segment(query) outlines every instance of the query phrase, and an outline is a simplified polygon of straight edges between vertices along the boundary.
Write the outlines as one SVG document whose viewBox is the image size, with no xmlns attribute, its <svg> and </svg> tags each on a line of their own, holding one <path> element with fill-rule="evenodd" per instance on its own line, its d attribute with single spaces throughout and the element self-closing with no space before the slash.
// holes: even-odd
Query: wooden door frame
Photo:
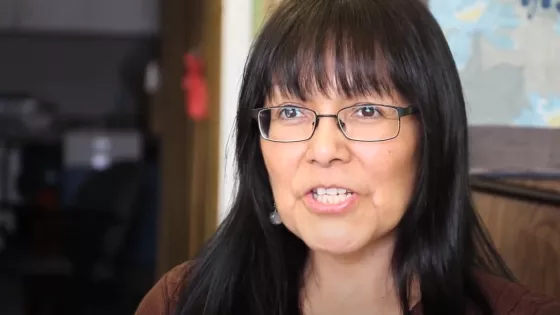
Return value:
<svg viewBox="0 0 560 315">
<path fill-rule="evenodd" d="M 162 88 L 155 101 L 160 113 L 161 165 L 161 198 L 158 235 L 157 274 L 159 276 L 176 265 L 193 258 L 200 249 L 205 241 L 215 231 L 217 219 L 219 136 L 219 119 L 221 8 L 221 0 L 161 0 L 161 50 Z M 186 116 L 184 106 L 184 93 L 181 88 L 181 82 L 184 74 L 183 55 L 190 51 L 196 51 L 201 54 L 207 65 L 206 74 L 209 96 L 209 119 L 197 123 Z M 197 178 L 203 185 L 196 185 Z"/>
</svg>

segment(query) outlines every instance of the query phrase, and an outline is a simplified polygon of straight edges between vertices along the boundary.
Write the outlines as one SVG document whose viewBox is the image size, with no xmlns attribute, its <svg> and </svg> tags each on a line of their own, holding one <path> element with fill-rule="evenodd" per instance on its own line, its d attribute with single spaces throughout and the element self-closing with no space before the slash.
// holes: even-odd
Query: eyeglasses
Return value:
<svg viewBox="0 0 560 315">
<path fill-rule="evenodd" d="M 389 140 L 397 137 L 400 131 L 400 118 L 417 112 L 416 107 L 400 107 L 387 105 L 367 104 L 359 104 L 343 108 L 333 115 L 320 115 L 311 109 L 293 105 L 287 105 L 254 109 L 253 117 L 257 120 L 261 136 L 266 140 L 276 142 L 299 142 L 311 139 L 318 125 L 321 118 L 335 118 L 341 131 L 348 140 L 367 142 L 376 142 Z"/>
</svg>

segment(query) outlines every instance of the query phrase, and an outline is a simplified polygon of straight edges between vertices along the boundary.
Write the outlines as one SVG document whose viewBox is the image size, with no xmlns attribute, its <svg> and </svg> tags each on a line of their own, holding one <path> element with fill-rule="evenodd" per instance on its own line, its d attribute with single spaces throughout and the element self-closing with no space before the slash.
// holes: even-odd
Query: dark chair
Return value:
<svg viewBox="0 0 560 315">
<path fill-rule="evenodd" d="M 48 314 L 119 314 L 118 308 L 123 299 L 119 295 L 121 282 L 121 276 L 126 268 L 126 250 L 130 232 L 133 228 L 134 217 L 138 215 L 136 207 L 142 181 L 142 164 L 124 162 L 116 164 L 105 170 L 92 173 L 78 190 L 71 207 L 61 209 L 55 217 L 47 218 L 47 221 L 57 221 L 56 225 L 60 230 L 60 240 L 62 251 L 51 265 L 58 265 L 59 269 L 45 268 L 48 263 L 41 255 L 34 255 L 26 271 L 27 305 L 29 315 Z"/>
</svg>

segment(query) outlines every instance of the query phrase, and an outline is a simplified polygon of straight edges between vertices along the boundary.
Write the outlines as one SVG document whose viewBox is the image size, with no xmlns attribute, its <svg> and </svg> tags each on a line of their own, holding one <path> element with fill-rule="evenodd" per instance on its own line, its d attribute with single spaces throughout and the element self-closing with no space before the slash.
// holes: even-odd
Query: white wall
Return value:
<svg viewBox="0 0 560 315">
<path fill-rule="evenodd" d="M 226 214 L 233 197 L 234 185 L 234 164 L 233 158 L 234 150 L 233 127 L 237 107 L 237 103 L 242 74 L 246 58 L 248 54 L 253 36 L 253 23 L 252 0 L 222 0 L 222 22 L 221 57 L 221 94 L 220 101 L 221 105 L 220 120 L 220 157 L 219 206 L 218 218 L 220 222 Z"/>
</svg>

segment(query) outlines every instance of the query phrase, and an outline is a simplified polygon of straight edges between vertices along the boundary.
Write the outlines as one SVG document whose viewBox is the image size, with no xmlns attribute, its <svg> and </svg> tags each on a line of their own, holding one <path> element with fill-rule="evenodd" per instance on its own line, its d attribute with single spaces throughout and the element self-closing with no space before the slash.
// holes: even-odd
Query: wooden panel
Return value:
<svg viewBox="0 0 560 315">
<path fill-rule="evenodd" d="M 206 70 L 208 89 L 208 98 L 210 115 L 207 123 L 207 130 L 205 142 L 202 145 L 207 152 L 206 158 L 207 162 L 206 175 L 205 173 L 207 187 L 202 206 L 203 211 L 205 211 L 204 222 L 203 241 L 207 240 L 215 232 L 218 222 L 219 177 L 220 151 L 220 101 L 221 89 L 220 85 L 221 77 L 221 23 L 222 9 L 221 0 L 205 0 L 204 28 L 203 33 L 203 55 L 207 65 Z"/>
<path fill-rule="evenodd" d="M 219 108 L 221 4 L 220 0 L 207 0 L 202 2 L 194 0 L 163 0 L 162 57 L 163 86 L 161 92 L 155 98 L 161 120 L 158 125 L 162 141 L 162 184 L 163 188 L 158 263 L 158 274 L 162 274 L 174 266 L 192 258 L 198 253 L 204 243 L 215 230 L 217 225 L 217 217 L 219 145 Z M 199 53 L 206 62 L 206 77 L 208 86 L 209 118 L 202 121 L 194 121 L 187 117 L 184 108 L 184 93 L 181 89 L 181 82 L 184 74 L 183 55 L 188 52 Z"/>
<path fill-rule="evenodd" d="M 536 291 L 548 294 L 560 299 L 560 207 L 545 206 L 533 203 L 528 203 L 480 193 L 475 193 L 475 202 L 482 219 L 486 225 L 499 251 L 520 282 Z M 523 181 L 522 183 L 529 186 L 560 190 L 560 181 Z"/>
<path fill-rule="evenodd" d="M 192 171 L 193 123 L 187 119 L 184 109 L 184 94 L 181 88 L 181 82 L 184 73 L 183 56 L 187 51 L 198 46 L 201 32 L 201 17 L 202 7 L 200 1 L 190 0 L 162 0 L 162 30 L 161 34 L 162 44 L 162 87 L 156 100 L 156 106 L 161 107 L 161 140 L 162 200 L 160 222 L 158 257 L 158 274 L 162 274 L 174 266 L 187 260 L 189 256 L 189 225 L 190 219 L 188 210 L 192 200 L 189 190 L 189 181 L 192 175 Z"/>
<path fill-rule="evenodd" d="M 205 74 L 208 90 L 208 100 L 209 114 L 208 118 L 200 121 L 191 121 L 193 129 L 190 137 L 192 141 L 189 152 L 191 159 L 187 164 L 191 171 L 188 181 L 188 192 L 190 199 L 187 210 L 188 214 L 188 259 L 194 258 L 199 252 L 206 241 L 214 232 L 217 226 L 217 212 L 219 164 L 219 135 L 220 125 L 219 121 L 220 93 L 220 64 L 221 52 L 220 48 L 221 36 L 221 0 L 205 0 L 201 9 L 200 32 L 198 39 L 197 49 L 205 63 Z"/>
<path fill-rule="evenodd" d="M 560 174 L 560 129 L 554 129 L 496 126 L 470 126 L 469 131 L 469 136 L 471 164 L 471 172 L 475 173 L 532 174 Z"/>
</svg>

